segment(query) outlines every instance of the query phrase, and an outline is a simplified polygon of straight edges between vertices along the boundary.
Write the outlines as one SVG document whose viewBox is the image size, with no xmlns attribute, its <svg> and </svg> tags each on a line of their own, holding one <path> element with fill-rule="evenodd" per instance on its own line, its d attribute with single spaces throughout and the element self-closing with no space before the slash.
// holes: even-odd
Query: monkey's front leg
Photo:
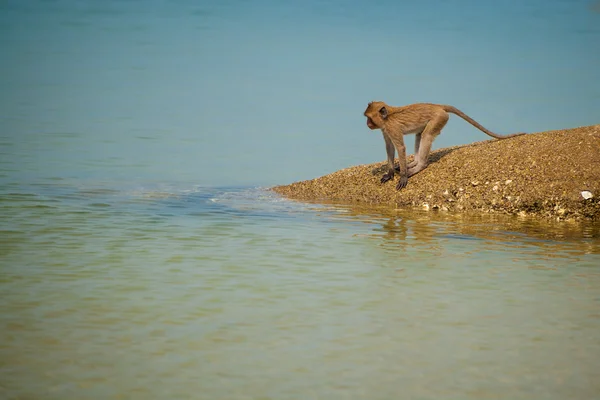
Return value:
<svg viewBox="0 0 600 400">
<path fill-rule="evenodd" d="M 406 148 L 405 148 L 402 136 L 401 135 L 397 137 L 393 137 L 394 142 L 396 149 L 398 153 L 399 163 L 399 173 L 400 177 L 398 182 L 396 186 L 396 190 L 400 190 L 407 186 L 408 179 L 408 172 L 406 156 Z"/>
<path fill-rule="evenodd" d="M 382 131 L 384 138 L 386 146 L 386 151 L 388 163 L 388 172 L 383 175 L 380 181 L 382 183 L 386 182 L 393 179 L 394 175 L 394 168 L 395 170 L 394 164 L 395 148 L 393 143 L 389 136 L 384 132 Z"/>
</svg>

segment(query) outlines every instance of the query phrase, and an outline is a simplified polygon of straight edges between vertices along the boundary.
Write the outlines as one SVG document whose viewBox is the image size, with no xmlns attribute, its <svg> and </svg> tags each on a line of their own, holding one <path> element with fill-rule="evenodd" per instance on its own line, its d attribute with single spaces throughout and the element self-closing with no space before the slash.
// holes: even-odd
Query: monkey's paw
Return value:
<svg viewBox="0 0 600 400">
<path fill-rule="evenodd" d="M 408 181 L 408 177 L 406 176 L 401 176 L 396 186 L 396 190 L 400 190 L 405 187 L 406 187 Z"/>
<path fill-rule="evenodd" d="M 394 175 L 394 173 L 392 172 L 386 172 L 382 177 L 380 181 L 382 183 L 384 183 L 388 181 L 393 179 Z"/>
</svg>

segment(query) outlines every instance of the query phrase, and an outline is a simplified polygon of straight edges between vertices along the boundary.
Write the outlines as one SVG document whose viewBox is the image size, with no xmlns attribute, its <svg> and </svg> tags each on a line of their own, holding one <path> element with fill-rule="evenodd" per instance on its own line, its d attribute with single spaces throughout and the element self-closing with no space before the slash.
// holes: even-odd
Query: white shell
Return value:
<svg viewBox="0 0 600 400">
<path fill-rule="evenodd" d="M 592 198 L 593 196 L 593 194 L 589 191 L 582 191 L 581 194 L 583 198 L 587 200 L 588 199 Z"/>
</svg>

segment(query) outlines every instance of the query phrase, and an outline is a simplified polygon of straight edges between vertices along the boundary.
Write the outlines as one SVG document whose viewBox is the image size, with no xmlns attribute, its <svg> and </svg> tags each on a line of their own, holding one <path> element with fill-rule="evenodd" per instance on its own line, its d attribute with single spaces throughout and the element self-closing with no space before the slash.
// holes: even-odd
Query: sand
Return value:
<svg viewBox="0 0 600 400">
<path fill-rule="evenodd" d="M 397 175 L 393 182 L 380 183 L 380 179 L 386 168 L 385 162 L 350 167 L 315 179 L 275 187 L 271 189 L 286 197 L 297 200 L 385 205 L 395 208 L 408 208 L 415 207 L 436 212 L 471 212 L 511 214 L 562 220 L 585 220 L 600 221 L 600 124 L 578 128 L 534 133 L 504 140 L 491 140 L 437 150 L 431 153 L 429 167 L 409 179 L 407 187 L 399 191 L 395 189 Z"/>
</svg>

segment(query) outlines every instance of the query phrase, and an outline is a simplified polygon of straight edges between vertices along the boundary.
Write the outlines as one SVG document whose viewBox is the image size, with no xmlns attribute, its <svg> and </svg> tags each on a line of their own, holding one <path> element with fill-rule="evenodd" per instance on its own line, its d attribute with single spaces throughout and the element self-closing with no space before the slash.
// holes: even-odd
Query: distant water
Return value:
<svg viewBox="0 0 600 400">
<path fill-rule="evenodd" d="M 424 100 L 454 104 L 497 132 L 544 130 L 599 123 L 600 15 L 592 3 L 581 1 L 479 2 L 471 1 L 377 2 L 308 1 L 295 5 L 283 2 L 97 1 L 1 1 L 0 7 L 0 235 L 0 399 L 484 399 L 593 399 L 600 391 L 600 225 L 534 221 L 500 216 L 467 216 L 331 204 L 312 204 L 283 199 L 266 189 L 270 186 L 315 177 L 350 165 L 384 160 L 382 139 L 367 130 L 361 116 L 365 104 L 376 97 L 397 105 Z M 461 122 L 451 122 L 436 147 L 482 140 L 482 134 Z"/>
</svg>

